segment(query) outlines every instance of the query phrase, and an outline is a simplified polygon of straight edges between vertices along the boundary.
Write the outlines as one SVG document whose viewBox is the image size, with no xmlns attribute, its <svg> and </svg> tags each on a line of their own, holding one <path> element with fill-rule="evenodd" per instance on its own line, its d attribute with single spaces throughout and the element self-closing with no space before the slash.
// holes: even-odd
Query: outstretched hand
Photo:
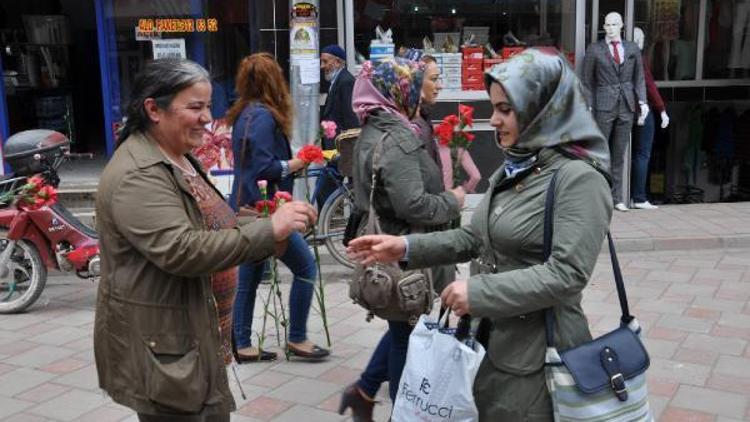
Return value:
<svg viewBox="0 0 750 422">
<path fill-rule="evenodd" d="M 403 258 L 406 247 L 406 243 L 404 238 L 400 236 L 384 235 L 365 235 L 349 241 L 347 252 L 349 257 L 363 265 L 368 265 L 377 262 L 395 262 Z"/>
</svg>

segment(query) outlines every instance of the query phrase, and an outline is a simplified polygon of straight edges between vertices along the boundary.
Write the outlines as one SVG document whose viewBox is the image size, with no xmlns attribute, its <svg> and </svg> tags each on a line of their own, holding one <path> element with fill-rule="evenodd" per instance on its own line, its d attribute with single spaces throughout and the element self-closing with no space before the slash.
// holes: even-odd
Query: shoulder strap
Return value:
<svg viewBox="0 0 750 422">
<path fill-rule="evenodd" d="M 554 213 L 556 179 L 558 174 L 556 169 L 553 175 L 547 190 L 545 202 L 543 246 L 545 263 L 552 254 L 552 244 Z M 607 233 L 608 245 L 621 311 L 621 323 L 628 324 L 633 318 L 630 314 L 623 278 L 618 260 L 616 254 L 614 243 L 609 230 Z M 545 330 L 547 346 L 554 347 L 554 327 L 555 319 L 552 307 L 545 309 Z"/>
<path fill-rule="evenodd" d="M 242 176 L 246 154 L 246 149 L 249 148 L 250 141 L 249 136 L 249 127 L 251 119 L 251 115 L 248 115 L 246 120 L 244 129 L 243 133 L 240 157 L 238 179 L 238 188 L 236 198 L 236 208 L 238 213 L 241 205 L 241 198 L 243 191 L 243 178 Z M 236 166 L 239 164 L 235 163 L 233 164 Z"/>
<path fill-rule="evenodd" d="M 368 221 L 366 229 L 368 234 L 380 234 L 381 230 L 378 217 L 373 204 L 374 202 L 374 194 L 376 183 L 377 173 L 380 168 L 380 157 L 382 153 L 384 140 L 389 135 L 386 131 L 379 139 L 374 148 L 372 159 L 371 186 L 369 198 L 369 210 Z"/>
</svg>

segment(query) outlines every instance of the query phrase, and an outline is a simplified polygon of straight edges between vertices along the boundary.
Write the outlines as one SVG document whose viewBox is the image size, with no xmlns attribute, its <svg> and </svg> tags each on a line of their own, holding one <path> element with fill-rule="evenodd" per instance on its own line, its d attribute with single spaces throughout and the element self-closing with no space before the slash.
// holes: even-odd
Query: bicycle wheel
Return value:
<svg viewBox="0 0 750 422">
<path fill-rule="evenodd" d="M 346 253 L 346 248 L 343 244 L 344 233 L 350 216 L 354 206 L 353 197 L 353 192 L 343 187 L 341 187 L 333 192 L 324 205 L 320 215 L 321 237 L 325 238 L 325 244 L 328 250 L 335 260 L 341 264 L 349 268 L 354 268 L 354 262 L 349 259 Z"/>
</svg>

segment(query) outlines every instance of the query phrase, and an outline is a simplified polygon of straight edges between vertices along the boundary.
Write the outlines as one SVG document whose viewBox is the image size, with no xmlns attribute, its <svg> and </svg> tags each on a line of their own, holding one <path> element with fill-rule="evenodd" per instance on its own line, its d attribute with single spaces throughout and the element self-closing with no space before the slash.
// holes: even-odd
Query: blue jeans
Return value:
<svg viewBox="0 0 750 422">
<path fill-rule="evenodd" d="M 367 366 L 361 375 L 358 385 L 369 397 L 374 398 L 381 384 L 389 380 L 389 393 L 391 400 L 395 402 L 401 375 L 405 366 L 409 337 L 413 328 L 407 321 L 388 321 L 389 331 L 384 334 L 376 348 Z"/>
<path fill-rule="evenodd" d="M 646 184 L 647 180 L 649 163 L 655 130 L 655 120 L 652 112 L 649 112 L 643 126 L 636 126 L 634 133 L 633 154 L 632 153 L 631 195 L 635 203 L 639 203 L 647 201 L 646 192 Z"/>
<path fill-rule="evenodd" d="M 316 264 L 313 256 L 310 252 L 307 244 L 300 232 L 293 232 L 288 239 L 288 245 L 284 255 L 279 259 L 293 272 L 293 280 L 289 300 L 289 327 L 288 341 L 295 343 L 306 341 L 306 326 L 312 299 L 317 272 Z M 257 288 L 262 278 L 266 262 L 261 263 L 239 265 L 239 281 L 233 311 L 233 331 L 236 348 L 241 349 L 251 346 L 252 326 L 253 315 Z"/>
</svg>

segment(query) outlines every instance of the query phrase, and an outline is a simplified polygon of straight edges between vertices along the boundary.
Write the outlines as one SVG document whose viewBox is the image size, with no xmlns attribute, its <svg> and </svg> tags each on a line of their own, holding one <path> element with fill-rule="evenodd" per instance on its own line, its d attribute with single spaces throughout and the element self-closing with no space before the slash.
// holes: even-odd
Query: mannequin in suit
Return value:
<svg viewBox="0 0 750 422">
<path fill-rule="evenodd" d="M 612 12 L 605 17 L 604 29 L 606 34 L 605 39 L 591 44 L 587 49 L 584 59 L 584 71 L 583 82 L 586 88 L 587 99 L 600 128 L 609 141 L 611 160 L 612 192 L 615 209 L 622 211 L 628 210 L 623 197 L 624 185 L 627 181 L 624 176 L 626 154 L 630 140 L 631 131 L 636 112 L 639 112 L 638 125 L 643 125 L 649 112 L 641 53 L 635 43 L 621 39 L 623 21 L 620 13 Z"/>
<path fill-rule="evenodd" d="M 329 89 L 321 115 L 321 120 L 327 120 L 335 122 L 337 126 L 337 134 L 345 130 L 359 127 L 359 122 L 352 108 L 352 93 L 355 80 L 353 76 L 346 68 L 346 53 L 339 45 L 328 45 L 321 50 L 321 70 L 323 70 L 325 80 L 330 83 Z M 319 211 L 329 196 L 337 187 L 333 180 L 323 179 L 321 183 L 316 199 Z M 333 139 L 323 139 L 322 149 L 335 149 L 336 145 Z M 336 166 L 332 162 L 331 166 Z"/>
</svg>

